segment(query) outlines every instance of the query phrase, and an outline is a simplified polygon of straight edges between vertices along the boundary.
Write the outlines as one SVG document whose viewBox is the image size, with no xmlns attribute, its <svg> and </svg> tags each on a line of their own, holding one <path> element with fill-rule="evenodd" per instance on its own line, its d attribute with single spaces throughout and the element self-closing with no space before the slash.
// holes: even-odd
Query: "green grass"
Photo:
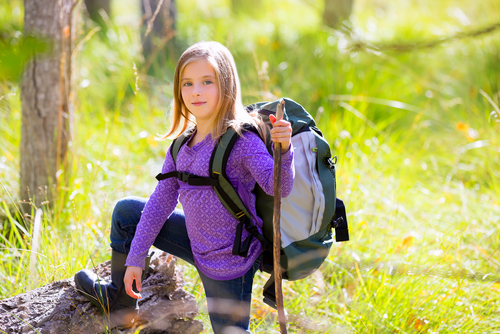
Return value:
<svg viewBox="0 0 500 334">
<path fill-rule="evenodd" d="M 227 1 L 179 1 L 178 41 L 186 46 L 200 39 L 214 39 L 229 46 L 238 64 L 245 103 L 268 99 L 271 95 L 291 97 L 305 106 L 316 119 L 338 158 L 338 196 L 347 203 L 352 240 L 335 245 L 319 273 L 298 282 L 284 282 L 285 306 L 290 316 L 289 332 L 298 333 L 500 333 L 499 223 L 500 219 L 500 124 L 489 116 L 496 107 L 500 101 L 500 30 L 488 35 L 449 42 L 438 47 L 405 53 L 346 52 L 347 36 L 320 25 L 323 1 L 265 1 L 249 15 L 232 15 Z M 170 142 L 156 142 L 152 137 L 165 131 L 172 87 L 173 60 L 155 77 L 139 74 L 137 91 L 134 63 L 140 68 L 140 46 L 135 5 L 128 3 L 113 7 L 117 16 L 109 25 L 106 43 L 96 34 L 81 44 L 75 60 L 74 83 L 75 127 L 69 185 L 58 194 L 51 210 L 43 204 L 42 234 L 36 264 L 37 282 L 27 282 L 31 241 L 31 224 L 26 231 L 17 211 L 19 180 L 19 154 L 21 115 L 19 83 L 0 83 L 0 202 L 0 298 L 6 298 L 43 284 L 72 276 L 77 270 L 107 259 L 110 215 L 115 201 L 126 195 L 149 196 L 155 185 L 155 178 Z M 476 3 L 464 1 L 390 1 L 356 0 L 352 20 L 356 35 L 369 43 L 420 42 L 498 22 L 500 3 L 493 0 Z M 256 274 L 251 328 L 254 333 L 279 333 L 274 314 L 261 301 L 261 288 L 268 276 Z M 22 2 L 2 3 L 2 29 L 12 35 L 22 27 Z M 184 264 L 187 290 L 198 296 L 205 328 L 210 328 L 199 280 L 194 269 Z M 79 28 L 79 41 L 84 39 L 93 26 L 89 22 Z"/>
</svg>

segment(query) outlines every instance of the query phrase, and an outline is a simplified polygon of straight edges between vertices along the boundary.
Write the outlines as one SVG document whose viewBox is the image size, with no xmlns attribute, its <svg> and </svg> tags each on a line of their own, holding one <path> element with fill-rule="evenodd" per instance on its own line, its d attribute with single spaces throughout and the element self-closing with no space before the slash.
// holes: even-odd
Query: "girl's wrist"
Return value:
<svg viewBox="0 0 500 334">
<path fill-rule="evenodd" d="M 283 143 L 277 142 L 272 142 L 272 149 L 274 153 L 276 146 L 274 145 L 279 144 L 281 145 L 281 154 L 285 154 L 286 153 L 290 150 L 291 146 L 291 143 L 288 144 L 288 146 L 281 144 Z"/>
</svg>

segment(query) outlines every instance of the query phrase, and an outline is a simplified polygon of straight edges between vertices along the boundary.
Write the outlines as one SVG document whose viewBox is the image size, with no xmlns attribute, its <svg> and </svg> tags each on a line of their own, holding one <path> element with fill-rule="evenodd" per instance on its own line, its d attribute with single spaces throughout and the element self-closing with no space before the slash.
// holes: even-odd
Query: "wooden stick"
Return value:
<svg viewBox="0 0 500 334">
<path fill-rule="evenodd" d="M 283 302 L 282 283 L 282 274 L 280 261 L 281 241 L 280 221 L 281 211 L 281 143 L 274 143 L 274 203 L 273 226 L 274 235 L 273 240 L 274 273 L 275 277 L 275 285 L 276 303 L 281 334 L 287 334 L 286 323 L 286 319 Z M 277 106 L 276 113 L 276 121 L 281 120 L 283 116 L 285 102 L 282 98 Z"/>
</svg>

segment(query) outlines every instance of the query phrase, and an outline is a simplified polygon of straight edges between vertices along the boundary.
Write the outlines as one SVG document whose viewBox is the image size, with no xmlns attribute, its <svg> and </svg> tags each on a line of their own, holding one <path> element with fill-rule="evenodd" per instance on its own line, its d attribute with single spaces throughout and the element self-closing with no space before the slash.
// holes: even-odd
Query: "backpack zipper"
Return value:
<svg viewBox="0 0 500 334">
<path fill-rule="evenodd" d="M 332 174 L 334 179 L 335 188 L 336 190 L 336 182 L 335 165 L 337 162 L 337 156 L 334 156 L 332 160 L 331 156 L 330 158 L 326 157 L 324 158 L 324 162 L 325 164 Z M 334 214 L 331 219 L 329 224 L 327 226 L 325 235 L 320 240 L 320 241 L 324 241 L 328 236 L 331 231 L 337 226 L 336 222 L 334 222 L 335 214 Z"/>
</svg>

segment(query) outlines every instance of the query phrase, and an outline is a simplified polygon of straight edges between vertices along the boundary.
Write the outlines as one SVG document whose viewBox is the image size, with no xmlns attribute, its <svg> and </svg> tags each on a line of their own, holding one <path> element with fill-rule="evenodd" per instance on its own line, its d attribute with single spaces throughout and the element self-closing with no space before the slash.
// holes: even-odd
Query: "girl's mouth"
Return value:
<svg viewBox="0 0 500 334">
<path fill-rule="evenodd" d="M 199 106 L 204 104 L 206 102 L 193 102 L 192 104 L 195 106 Z"/>
</svg>

